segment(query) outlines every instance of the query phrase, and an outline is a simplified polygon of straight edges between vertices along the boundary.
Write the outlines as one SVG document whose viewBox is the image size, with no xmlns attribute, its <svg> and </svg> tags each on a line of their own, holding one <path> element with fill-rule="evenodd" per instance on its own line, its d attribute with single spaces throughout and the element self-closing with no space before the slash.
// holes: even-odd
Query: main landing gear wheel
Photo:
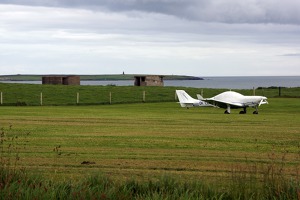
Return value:
<svg viewBox="0 0 300 200">
<path fill-rule="evenodd" d="M 242 111 L 239 112 L 239 114 L 246 114 L 247 112 L 246 107 L 244 107 Z"/>
<path fill-rule="evenodd" d="M 253 114 L 258 114 L 258 111 L 254 111 Z"/>
</svg>

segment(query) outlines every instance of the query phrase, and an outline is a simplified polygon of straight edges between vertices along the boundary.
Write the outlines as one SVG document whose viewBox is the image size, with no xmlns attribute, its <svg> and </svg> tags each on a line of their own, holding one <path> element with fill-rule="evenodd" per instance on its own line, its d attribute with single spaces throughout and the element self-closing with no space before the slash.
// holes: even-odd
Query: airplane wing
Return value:
<svg viewBox="0 0 300 200">
<path fill-rule="evenodd" d="M 217 100 L 213 98 L 209 98 L 207 99 L 203 99 L 203 101 L 205 101 L 211 104 L 218 106 L 218 107 L 227 108 L 227 105 L 231 105 L 233 107 L 244 107 L 246 106 L 242 103 L 238 102 L 233 102 L 225 101 Z"/>
</svg>

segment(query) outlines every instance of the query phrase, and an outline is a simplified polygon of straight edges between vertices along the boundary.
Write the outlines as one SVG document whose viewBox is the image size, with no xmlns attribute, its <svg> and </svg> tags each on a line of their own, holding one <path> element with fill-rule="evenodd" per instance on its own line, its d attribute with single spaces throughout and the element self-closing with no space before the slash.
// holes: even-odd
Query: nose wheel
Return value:
<svg viewBox="0 0 300 200">
<path fill-rule="evenodd" d="M 257 107 L 256 105 L 255 110 L 253 113 L 254 114 L 258 114 L 258 105 Z"/>
</svg>

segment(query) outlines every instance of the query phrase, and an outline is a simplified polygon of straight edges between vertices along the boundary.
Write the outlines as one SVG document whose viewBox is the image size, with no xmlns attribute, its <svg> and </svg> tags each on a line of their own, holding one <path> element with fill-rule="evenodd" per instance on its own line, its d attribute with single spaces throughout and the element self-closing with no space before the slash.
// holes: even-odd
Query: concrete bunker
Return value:
<svg viewBox="0 0 300 200">
<path fill-rule="evenodd" d="M 160 75 L 141 75 L 139 76 L 135 76 L 134 79 L 135 77 L 134 85 L 137 86 L 164 86 L 164 84 L 163 80 L 164 76 Z"/>
<path fill-rule="evenodd" d="M 42 78 L 42 84 L 46 84 L 61 85 L 80 85 L 80 76 L 45 76 L 43 77 Z"/>
</svg>

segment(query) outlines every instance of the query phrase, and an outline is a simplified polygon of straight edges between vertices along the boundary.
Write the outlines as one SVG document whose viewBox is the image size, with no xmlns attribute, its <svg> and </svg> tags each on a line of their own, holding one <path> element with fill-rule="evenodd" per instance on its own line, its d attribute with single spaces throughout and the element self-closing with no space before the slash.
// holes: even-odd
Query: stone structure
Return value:
<svg viewBox="0 0 300 200">
<path fill-rule="evenodd" d="M 43 77 L 42 78 L 42 84 L 46 84 L 63 85 L 80 85 L 80 76 L 45 76 Z"/>
<path fill-rule="evenodd" d="M 136 76 L 134 77 L 135 79 L 134 85 L 137 86 L 164 86 L 163 77 L 165 76 L 157 75 L 144 75 L 140 76 Z"/>
</svg>

